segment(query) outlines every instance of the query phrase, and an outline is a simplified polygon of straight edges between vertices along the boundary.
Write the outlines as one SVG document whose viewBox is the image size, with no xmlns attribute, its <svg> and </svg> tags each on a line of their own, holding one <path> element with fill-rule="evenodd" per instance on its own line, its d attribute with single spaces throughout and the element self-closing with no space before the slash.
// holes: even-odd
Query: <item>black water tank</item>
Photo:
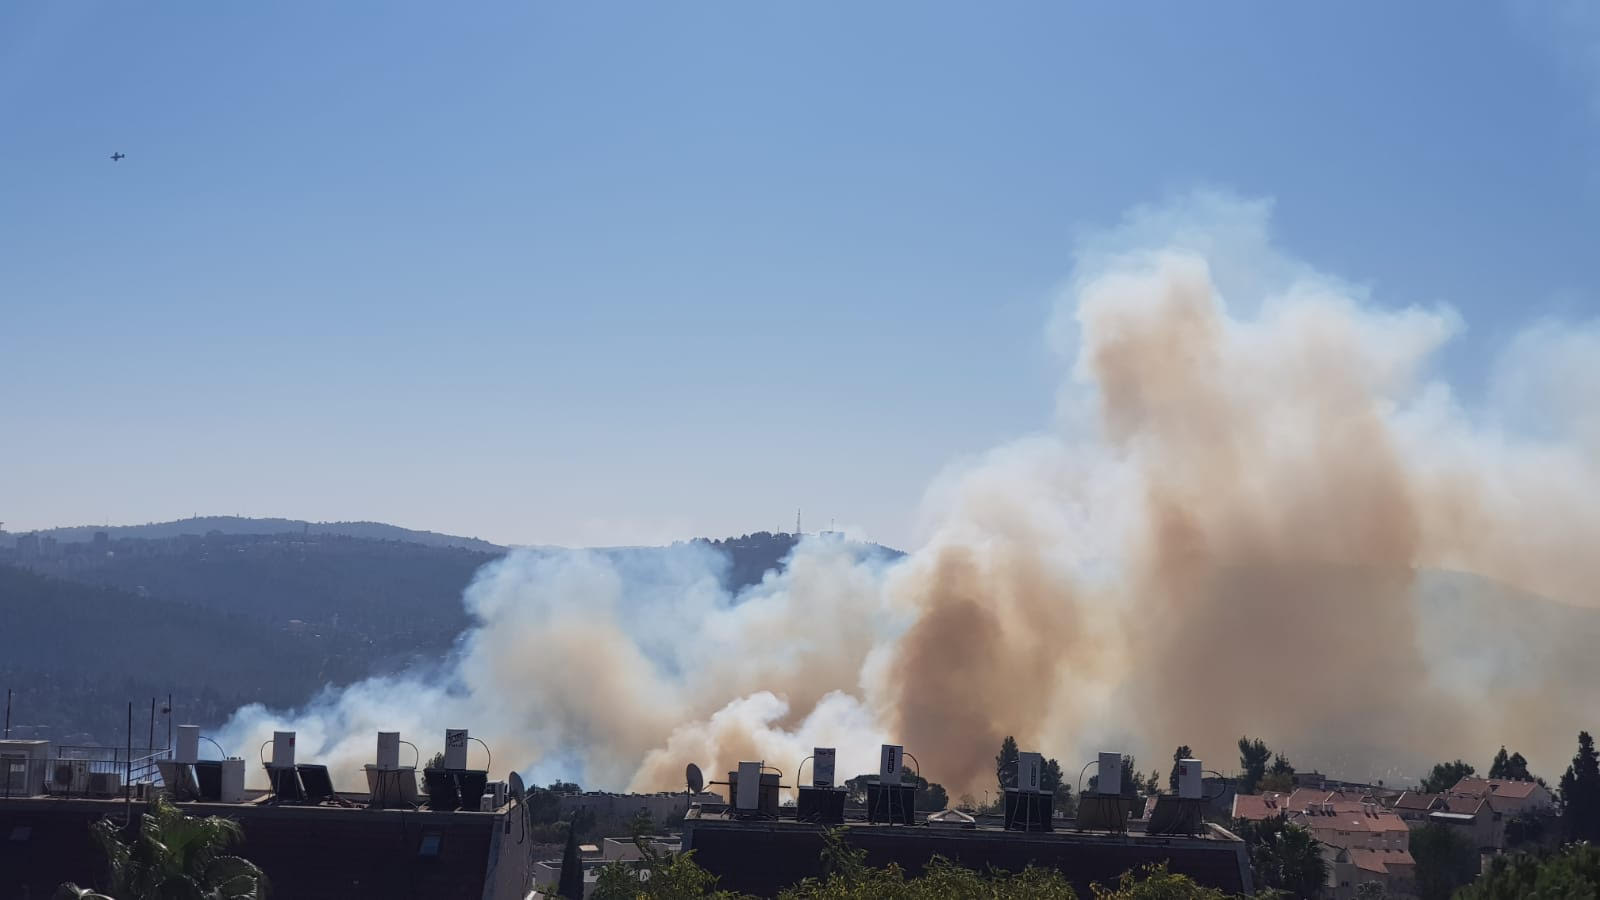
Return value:
<svg viewBox="0 0 1600 900">
<path fill-rule="evenodd" d="M 798 821 L 834 825 L 843 823 L 845 802 L 848 792 L 842 789 L 801 786 L 798 790 L 796 817 Z"/>
<path fill-rule="evenodd" d="M 898 824 L 909 825 L 914 824 L 915 810 L 915 786 L 910 784 L 886 785 L 874 781 L 867 784 L 867 810 L 869 823 L 878 824 Z"/>
<path fill-rule="evenodd" d="M 1008 787 L 1005 792 L 1004 822 L 1006 830 L 1023 831 L 1053 831 L 1053 794 L 1027 792 Z"/>
</svg>

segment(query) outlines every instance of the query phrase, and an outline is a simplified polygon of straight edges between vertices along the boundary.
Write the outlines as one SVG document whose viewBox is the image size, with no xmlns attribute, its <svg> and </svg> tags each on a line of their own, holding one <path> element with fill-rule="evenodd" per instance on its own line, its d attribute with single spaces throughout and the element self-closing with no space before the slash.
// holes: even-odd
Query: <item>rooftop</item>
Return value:
<svg viewBox="0 0 1600 900">
<path fill-rule="evenodd" d="M 193 816 L 219 815 L 241 823 L 245 839 L 238 852 L 264 869 L 277 896 L 313 899 L 363 896 L 494 897 L 511 895 L 490 889 L 492 884 L 521 881 L 514 854 L 495 850 L 504 841 L 516 843 L 518 835 L 508 806 L 493 812 L 438 812 L 426 810 L 365 808 L 366 795 L 339 795 L 347 804 L 295 805 L 270 803 L 258 795 L 244 803 L 181 803 L 176 805 Z M 0 846 L 0 896 L 50 896 L 63 881 L 97 884 L 102 874 L 102 856 L 90 840 L 88 825 L 107 816 L 118 822 L 141 813 L 144 804 L 110 799 L 34 797 L 0 799 Z"/>
<path fill-rule="evenodd" d="M 1008 832 L 994 823 L 996 817 L 982 817 L 975 826 L 963 828 L 920 825 L 870 825 L 850 822 L 844 840 L 867 853 L 868 865 L 896 864 L 915 875 L 936 855 L 980 871 L 991 867 L 1016 872 L 1032 864 L 1060 869 L 1083 896 L 1088 896 L 1090 883 L 1112 884 L 1126 870 L 1149 863 L 1168 862 L 1173 870 L 1234 894 L 1252 889 L 1245 844 L 1227 830 L 1211 825 L 1196 836 L 1149 835 L 1135 829 L 1124 834 L 1078 831 L 1069 823 L 1058 823 L 1056 832 Z M 733 820 L 721 815 L 685 820 L 683 849 L 695 851 L 698 863 L 720 878 L 719 887 L 768 896 L 806 877 L 822 876 L 820 855 L 824 846 L 821 826 L 773 819 Z"/>
<path fill-rule="evenodd" d="M 1417 811 L 1426 811 L 1432 809 L 1440 797 L 1439 793 L 1426 793 L 1414 791 L 1406 791 L 1395 801 L 1394 808 L 1399 809 Z"/>
<path fill-rule="evenodd" d="M 1482 797 L 1491 795 L 1516 799 L 1527 799 L 1534 796 L 1537 791 L 1545 790 L 1537 782 L 1524 780 L 1496 779 L 1464 777 L 1452 788 L 1452 792 Z"/>
<path fill-rule="evenodd" d="M 1390 867 L 1415 867 L 1415 861 L 1409 851 L 1394 849 L 1377 849 L 1354 847 L 1344 851 L 1350 862 L 1362 870 L 1380 874 L 1405 874 L 1393 871 Z"/>
</svg>

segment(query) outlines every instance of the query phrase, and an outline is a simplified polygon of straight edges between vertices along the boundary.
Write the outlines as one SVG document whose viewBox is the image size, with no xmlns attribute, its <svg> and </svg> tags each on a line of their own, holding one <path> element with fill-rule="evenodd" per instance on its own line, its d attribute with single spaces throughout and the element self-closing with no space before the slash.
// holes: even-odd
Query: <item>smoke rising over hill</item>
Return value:
<svg viewBox="0 0 1600 900">
<path fill-rule="evenodd" d="M 1167 208 L 1136 211 L 1118 229 L 1085 241 L 1053 329 L 1066 369 L 1056 426 L 946 471 L 928 492 L 926 542 L 903 560 L 864 559 L 840 541 L 803 540 L 785 571 L 731 596 L 719 586 L 717 557 L 690 543 L 648 562 L 515 552 L 483 569 L 464 597 L 477 622 L 439 671 L 365 682 L 286 716 L 246 707 L 227 726 L 234 743 L 255 747 L 276 724 L 299 728 L 302 753 L 353 773 L 371 757 L 374 731 L 398 727 L 414 740 L 465 725 L 539 780 L 578 773 L 592 786 L 673 789 L 689 760 L 722 772 L 741 759 L 765 759 L 788 771 L 815 743 L 839 746 L 841 772 L 871 771 L 880 740 L 904 741 L 929 776 L 958 790 L 990 784 L 994 748 L 1005 733 L 1069 762 L 1115 745 L 1149 759 L 1182 742 L 1226 770 L 1239 734 L 1261 734 L 1311 764 L 1407 765 L 1515 744 L 1551 773 L 1580 728 L 1596 724 L 1593 654 L 1560 644 L 1491 665 L 1429 640 L 1418 600 L 1436 569 L 1460 569 L 1580 606 L 1596 575 L 1597 512 L 1597 331 L 1535 323 L 1507 349 L 1483 407 L 1460 398 L 1432 361 L 1463 324 L 1449 309 L 1387 308 L 1271 247 L 1267 205 L 1201 194 Z"/>
</svg>

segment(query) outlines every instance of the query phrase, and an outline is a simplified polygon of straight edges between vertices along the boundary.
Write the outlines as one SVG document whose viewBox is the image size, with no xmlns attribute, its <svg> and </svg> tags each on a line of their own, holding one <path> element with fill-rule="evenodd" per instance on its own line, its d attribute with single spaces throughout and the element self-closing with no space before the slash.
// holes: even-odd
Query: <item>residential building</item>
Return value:
<svg viewBox="0 0 1600 900">
<path fill-rule="evenodd" d="M 1361 884 L 1374 881 L 1383 884 L 1390 897 L 1406 897 L 1414 895 L 1414 861 L 1409 852 L 1410 829 L 1403 818 L 1365 795 L 1300 787 L 1290 794 L 1270 792 L 1235 797 L 1233 817 L 1258 822 L 1275 817 L 1307 829 L 1322 847 L 1329 866 L 1328 891 L 1335 900 L 1354 898 Z"/>
</svg>

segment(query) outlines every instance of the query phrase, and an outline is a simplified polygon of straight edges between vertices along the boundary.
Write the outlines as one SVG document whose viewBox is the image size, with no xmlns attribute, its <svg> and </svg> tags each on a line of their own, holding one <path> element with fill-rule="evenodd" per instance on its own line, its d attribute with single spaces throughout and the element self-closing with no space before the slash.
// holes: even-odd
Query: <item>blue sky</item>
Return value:
<svg viewBox="0 0 1600 900">
<path fill-rule="evenodd" d="M 947 462 L 1049 426 L 1061 372 L 1044 327 L 1071 263 L 1075 235 L 1116 223 L 1126 210 L 1204 185 L 1274 200 L 1275 239 L 1314 265 L 1368 286 L 1381 303 L 1453 304 L 1469 326 L 1442 362 L 1468 396 L 1508 334 L 1538 317 L 1592 318 L 1600 232 L 1600 21 L 1581 4 L 563 3 L 94 3 L 21 1 L 0 6 L 0 511 L 7 530 L 212 513 L 380 520 L 516 543 L 623 544 L 789 527 L 799 505 L 813 528 L 836 516 L 884 542 L 908 544 L 922 490 Z"/>
</svg>

